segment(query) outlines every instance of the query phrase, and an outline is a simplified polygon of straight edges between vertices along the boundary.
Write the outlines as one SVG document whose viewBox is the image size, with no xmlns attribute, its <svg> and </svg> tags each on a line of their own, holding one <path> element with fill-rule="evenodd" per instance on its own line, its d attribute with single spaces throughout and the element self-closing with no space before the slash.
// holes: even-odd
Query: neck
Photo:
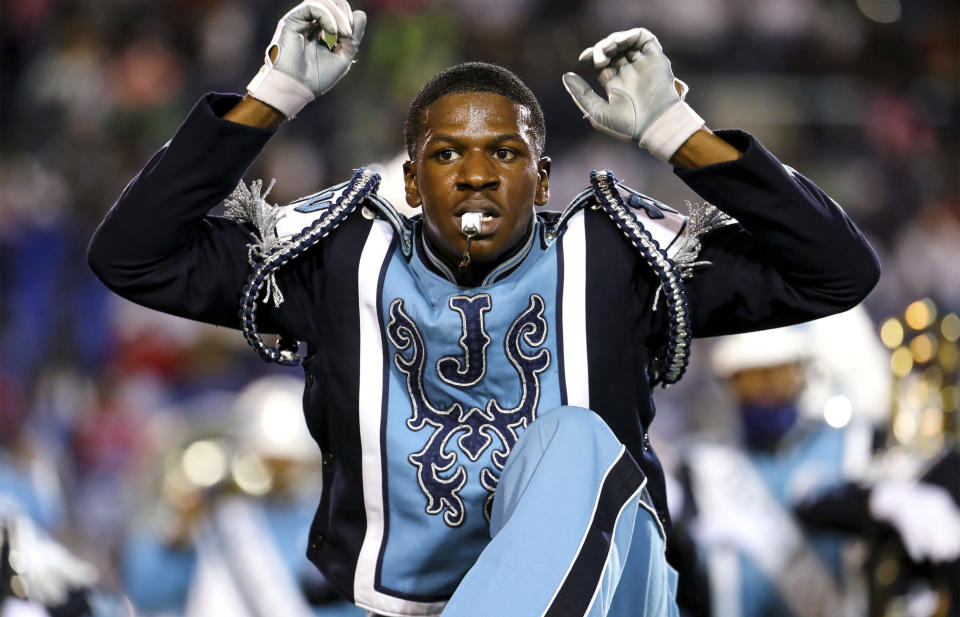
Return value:
<svg viewBox="0 0 960 617">
<path fill-rule="evenodd" d="M 493 269 L 493 264 L 485 264 L 472 261 L 464 267 L 459 267 L 459 264 L 450 265 L 448 260 L 445 259 L 453 272 L 458 285 L 464 287 L 473 287 L 480 286 L 487 275 Z"/>
</svg>

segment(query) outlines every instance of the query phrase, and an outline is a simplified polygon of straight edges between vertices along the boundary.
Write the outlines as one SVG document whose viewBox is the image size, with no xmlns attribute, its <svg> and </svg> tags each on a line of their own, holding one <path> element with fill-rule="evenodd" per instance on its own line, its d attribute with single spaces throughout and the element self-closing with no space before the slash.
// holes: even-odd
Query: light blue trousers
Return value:
<svg viewBox="0 0 960 617">
<path fill-rule="evenodd" d="M 575 407 L 558 407 L 543 414 L 523 432 L 500 477 L 492 512 L 490 530 L 492 539 L 458 587 L 442 615 L 446 617 L 645 617 L 676 616 L 676 572 L 666 563 L 664 537 L 645 497 L 643 474 L 606 424 L 593 411 Z"/>
</svg>

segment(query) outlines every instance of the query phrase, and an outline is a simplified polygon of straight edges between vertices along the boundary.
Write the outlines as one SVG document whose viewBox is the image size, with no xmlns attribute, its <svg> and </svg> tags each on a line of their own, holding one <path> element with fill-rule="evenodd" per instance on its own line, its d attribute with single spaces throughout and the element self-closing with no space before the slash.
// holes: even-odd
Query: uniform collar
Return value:
<svg viewBox="0 0 960 617">
<path fill-rule="evenodd" d="M 523 261 L 530 252 L 533 246 L 539 224 L 536 214 L 531 214 L 532 219 L 526 235 L 505 257 L 499 264 L 492 269 L 476 286 L 486 286 L 494 283 L 514 271 Z M 451 282 L 459 286 L 465 286 L 457 279 L 456 274 L 441 258 L 438 251 L 434 248 L 424 231 L 424 227 L 421 221 L 416 232 L 418 246 L 422 247 L 423 261 L 429 270 Z"/>
</svg>

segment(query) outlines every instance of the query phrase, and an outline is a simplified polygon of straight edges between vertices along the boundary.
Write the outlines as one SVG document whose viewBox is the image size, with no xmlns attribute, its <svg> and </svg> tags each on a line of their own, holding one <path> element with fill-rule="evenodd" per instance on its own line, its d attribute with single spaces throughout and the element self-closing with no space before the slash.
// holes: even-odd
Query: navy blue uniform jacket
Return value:
<svg viewBox="0 0 960 617">
<path fill-rule="evenodd" d="M 740 131 L 722 131 L 717 133 L 744 153 L 738 160 L 675 173 L 701 196 L 738 221 L 704 236 L 699 259 L 711 262 L 685 281 L 693 335 L 706 337 L 787 325 L 843 311 L 861 302 L 879 278 L 878 259 L 857 228 L 834 201 L 806 178 L 782 164 L 751 136 Z M 89 265 L 111 290 L 143 306 L 203 322 L 237 328 L 241 290 L 250 271 L 247 248 L 252 228 L 232 220 L 207 215 L 232 192 L 273 132 L 225 121 L 221 116 L 238 100 L 235 96 L 208 95 L 198 103 L 174 136 L 127 186 L 95 234 L 89 250 Z M 361 387 L 358 288 L 361 253 L 375 222 L 355 212 L 333 233 L 276 275 L 286 298 L 280 308 L 259 304 L 259 329 L 306 342 L 304 409 L 309 429 L 325 454 L 323 495 L 311 535 L 309 554 L 346 597 L 351 597 L 355 564 L 366 530 L 358 407 Z M 582 214 L 585 315 L 583 321 L 589 404 L 607 423 L 644 470 L 655 507 L 666 522 L 666 503 L 662 471 L 646 434 L 655 413 L 647 361 L 666 344 L 666 310 L 650 311 L 658 283 L 651 269 L 602 210 L 586 208 Z"/>
</svg>

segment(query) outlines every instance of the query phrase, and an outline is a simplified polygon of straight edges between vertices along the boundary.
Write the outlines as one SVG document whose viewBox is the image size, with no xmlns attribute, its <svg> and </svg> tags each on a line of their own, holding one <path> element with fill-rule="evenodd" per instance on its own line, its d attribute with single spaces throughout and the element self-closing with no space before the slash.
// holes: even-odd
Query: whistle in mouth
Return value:
<svg viewBox="0 0 960 617">
<path fill-rule="evenodd" d="M 461 218 L 461 232 L 468 238 L 478 234 L 481 228 L 483 214 L 479 212 L 470 212 L 462 214 Z"/>
</svg>

